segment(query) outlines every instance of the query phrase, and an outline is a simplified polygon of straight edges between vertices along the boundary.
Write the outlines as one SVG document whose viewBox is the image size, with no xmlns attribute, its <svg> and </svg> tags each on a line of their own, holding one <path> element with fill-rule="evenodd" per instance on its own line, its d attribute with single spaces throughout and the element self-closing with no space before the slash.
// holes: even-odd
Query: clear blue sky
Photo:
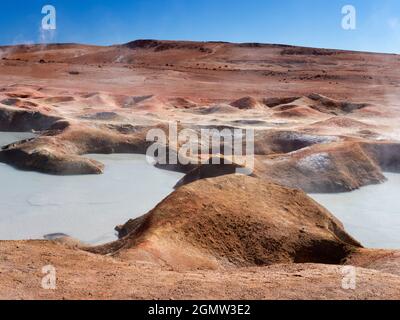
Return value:
<svg viewBox="0 0 400 320">
<path fill-rule="evenodd" d="M 0 0 L 0 44 L 35 43 L 44 41 L 53 42 L 74 42 L 106 45 L 126 42 L 136 39 L 220 40 L 235 42 L 252 42 L 279 43 L 319 47 L 400 53 L 400 0 L 232 0 L 70 0 Z M 53 4 L 57 10 L 57 31 L 52 35 L 40 31 L 42 15 L 40 10 L 44 4 Z M 351 3 L 357 10 L 357 29 L 349 31 L 341 29 L 341 7 Z"/>
</svg>

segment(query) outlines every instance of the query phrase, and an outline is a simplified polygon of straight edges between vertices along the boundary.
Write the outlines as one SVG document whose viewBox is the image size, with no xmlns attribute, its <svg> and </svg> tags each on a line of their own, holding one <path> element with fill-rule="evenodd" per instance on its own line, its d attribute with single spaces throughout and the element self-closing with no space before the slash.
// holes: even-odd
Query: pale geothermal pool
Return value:
<svg viewBox="0 0 400 320">
<path fill-rule="evenodd" d="M 87 156 L 105 163 L 105 171 L 104 175 L 56 176 L 16 170 L 10 166 L 0 163 L 0 239 L 8 240 L 31 239 L 41 239 L 46 234 L 63 233 L 91 244 L 100 244 L 117 239 L 113 228 L 132 218 L 138 217 L 146 213 L 173 191 L 173 187 L 183 174 L 158 169 L 147 163 L 145 156 L 139 155 L 89 155 Z M 385 184 L 368 186 L 354 192 L 335 194 L 311 194 L 310 196 L 317 201 L 343 222 L 347 231 L 365 246 L 375 248 L 400 248 L 400 202 L 398 198 L 400 194 L 400 174 L 386 173 L 388 180 Z M 33 134 L 15 133 L 0 133 L 0 146 L 24 139 L 33 137 Z"/>
<path fill-rule="evenodd" d="M 8 132 L 0 132 L 0 149 L 1 147 L 2 146 L 7 145 L 17 141 L 28 139 L 35 137 L 36 136 L 32 133 L 9 132 Z"/>
<path fill-rule="evenodd" d="M 147 163 L 145 155 L 115 155 L 87 155 L 105 164 L 105 171 L 103 175 L 61 176 L 55 176 L 17 170 L 10 166 L 0 163 L 0 239 L 7 240 L 32 239 L 42 239 L 45 234 L 62 233 L 91 244 L 100 244 L 117 239 L 113 227 L 124 223 L 129 219 L 138 217 L 148 212 L 173 191 L 173 187 L 183 174 L 158 169 Z M 0 134 L 0 142 L 6 141 L 4 137 Z"/>
<path fill-rule="evenodd" d="M 400 243 L 400 174 L 386 173 L 385 174 L 389 181 L 379 185 L 371 185 L 349 193 L 331 194 L 315 194 L 309 195 L 326 208 L 340 220 L 341 220 L 348 232 L 365 246 L 372 248 L 383 248 L 400 249 Z"/>
</svg>

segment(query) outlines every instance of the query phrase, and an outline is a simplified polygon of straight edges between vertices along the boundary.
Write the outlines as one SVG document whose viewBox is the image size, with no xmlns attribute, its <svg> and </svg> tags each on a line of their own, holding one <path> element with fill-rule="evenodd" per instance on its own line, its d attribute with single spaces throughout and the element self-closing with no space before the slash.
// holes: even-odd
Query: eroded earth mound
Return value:
<svg viewBox="0 0 400 320">
<path fill-rule="evenodd" d="M 279 263 L 316 263 L 339 264 L 353 250 L 360 247 L 359 243 L 346 233 L 338 220 L 299 190 L 285 188 L 275 184 L 264 182 L 256 178 L 233 174 L 211 179 L 204 179 L 179 188 L 149 213 L 118 228 L 121 240 L 111 246 L 113 251 L 118 246 L 117 254 L 125 259 L 148 260 L 174 267 L 184 266 L 192 268 L 223 265 L 246 266 L 269 265 Z"/>
</svg>

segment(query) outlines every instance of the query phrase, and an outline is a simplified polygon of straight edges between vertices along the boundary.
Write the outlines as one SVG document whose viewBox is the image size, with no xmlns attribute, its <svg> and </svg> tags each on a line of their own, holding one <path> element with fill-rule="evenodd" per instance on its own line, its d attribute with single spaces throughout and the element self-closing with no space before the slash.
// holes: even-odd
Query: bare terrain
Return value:
<svg viewBox="0 0 400 320">
<path fill-rule="evenodd" d="M 238 166 L 227 157 L 222 165 L 157 165 L 161 168 L 186 173 L 173 193 L 147 214 L 116 228 L 120 236 L 118 241 L 100 247 L 88 247 L 69 238 L 53 241 L 0 241 L 0 298 L 9 299 L 356 299 L 400 299 L 399 251 L 366 249 L 346 232 L 341 223 L 324 208 L 309 198 L 305 192 L 345 192 L 385 181 L 384 172 L 400 172 L 400 99 L 399 55 L 392 55 L 248 43 L 198 42 L 138 40 L 122 45 L 104 47 L 69 44 L 0 47 L 0 131 L 35 132 L 37 137 L 3 147 L 0 151 L 0 161 L 20 169 L 58 175 L 102 174 L 104 165 L 84 155 L 96 153 L 145 153 L 150 144 L 146 139 L 147 132 L 155 127 L 168 131 L 168 122 L 179 122 L 179 130 L 190 129 L 196 134 L 203 128 L 255 129 L 254 171 L 250 177 L 233 174 Z M 42 265 L 56 265 L 58 272 L 58 286 L 56 291 L 43 290 L 40 285 Z M 348 291 L 342 288 L 343 269 L 345 265 L 357 266 L 357 289 Z M 198 155 L 202 158 L 225 157 L 210 152 Z M 177 152 L 167 140 L 167 152 Z"/>
</svg>

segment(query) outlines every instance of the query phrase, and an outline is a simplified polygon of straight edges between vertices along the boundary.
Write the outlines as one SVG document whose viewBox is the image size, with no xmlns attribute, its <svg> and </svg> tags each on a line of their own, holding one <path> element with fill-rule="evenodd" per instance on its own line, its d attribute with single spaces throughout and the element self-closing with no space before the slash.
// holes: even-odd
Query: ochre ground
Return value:
<svg viewBox="0 0 400 320">
<path fill-rule="evenodd" d="M 399 253 L 394 251 L 364 249 L 345 232 L 338 221 L 299 190 L 286 189 L 282 186 L 313 192 L 330 192 L 347 191 L 385 180 L 384 171 L 400 172 L 399 77 L 400 58 L 396 55 L 350 52 L 274 45 L 184 42 L 143 40 L 120 46 L 103 47 L 79 45 L 21 46 L 0 48 L 0 131 L 36 131 L 39 138 L 10 145 L 0 152 L 0 161 L 24 169 L 56 174 L 102 174 L 102 164 L 83 157 L 88 153 L 106 153 L 119 152 L 144 153 L 147 146 L 144 136 L 151 127 L 165 128 L 168 121 L 179 121 L 181 127 L 197 131 L 200 127 L 255 129 L 255 177 L 213 177 L 231 172 L 231 166 L 212 170 L 209 166 L 172 168 L 187 173 L 176 192 L 146 216 L 119 227 L 125 238 L 101 248 L 86 248 L 70 239 L 59 241 L 0 241 L 0 298 L 11 299 L 184 299 L 400 299 Z M 41 268 L 49 263 L 57 269 L 57 291 L 41 289 Z M 346 264 L 357 266 L 356 290 L 342 289 L 343 268 Z"/>
</svg>

